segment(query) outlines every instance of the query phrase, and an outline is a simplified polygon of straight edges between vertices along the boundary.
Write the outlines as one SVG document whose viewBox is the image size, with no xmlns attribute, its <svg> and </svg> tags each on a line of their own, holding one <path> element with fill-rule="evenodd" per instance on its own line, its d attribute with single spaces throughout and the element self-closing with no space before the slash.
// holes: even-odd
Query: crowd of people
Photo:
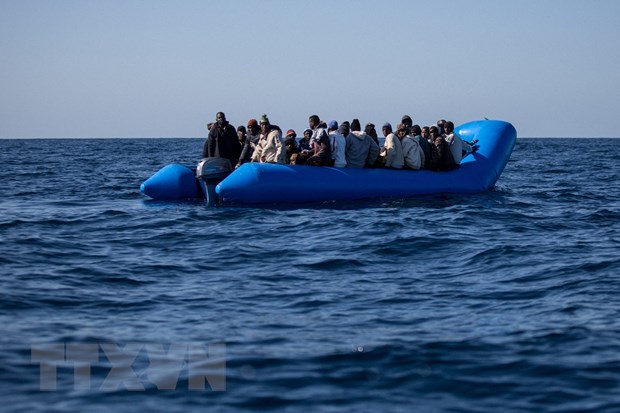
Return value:
<svg viewBox="0 0 620 413">
<path fill-rule="evenodd" d="M 298 141 L 296 132 L 290 128 L 285 135 L 280 127 L 271 123 L 266 115 L 262 115 L 259 121 L 251 118 L 246 125 L 235 128 L 227 121 L 224 112 L 217 112 L 216 121 L 208 124 L 209 133 L 203 148 L 202 157 L 217 157 L 229 159 L 232 168 L 237 168 L 247 162 L 254 162 L 355 168 L 374 167 L 417 170 L 424 169 L 439 171 L 451 170 L 459 166 L 463 156 L 475 150 L 474 142 L 463 141 L 454 131 L 454 125 L 452 121 L 439 120 L 435 125 L 421 127 L 413 122 L 409 115 L 405 115 L 394 131 L 390 123 L 383 123 L 382 128 L 384 143 L 380 145 L 377 132 L 373 123 L 367 123 L 362 131 L 359 119 L 339 123 L 333 120 L 328 123 L 323 121 L 316 115 L 311 115 L 308 120 L 308 128 L 303 131 L 303 136 Z"/>
</svg>

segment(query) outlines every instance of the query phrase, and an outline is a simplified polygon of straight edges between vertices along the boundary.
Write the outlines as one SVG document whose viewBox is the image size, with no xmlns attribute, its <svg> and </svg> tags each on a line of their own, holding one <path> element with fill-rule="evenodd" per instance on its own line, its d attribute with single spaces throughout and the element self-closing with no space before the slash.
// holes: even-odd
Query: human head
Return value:
<svg viewBox="0 0 620 413">
<path fill-rule="evenodd" d="M 223 127 L 226 123 L 226 117 L 224 113 L 222 112 L 218 112 L 216 115 L 216 121 L 219 127 Z"/>
<path fill-rule="evenodd" d="M 444 131 L 444 126 L 446 122 L 444 119 L 441 119 L 437 121 L 437 125 L 439 134 L 443 133 Z"/>
<path fill-rule="evenodd" d="M 350 130 L 349 126 L 347 122 L 343 122 L 343 123 L 338 130 L 340 134 L 341 134 L 346 137 L 347 136 L 349 135 L 350 131 Z"/>
<path fill-rule="evenodd" d="M 450 121 L 447 121 L 444 125 L 444 127 L 445 133 L 449 134 L 453 132 L 454 130 L 454 123 Z"/>
<path fill-rule="evenodd" d="M 421 135 L 421 130 L 420 126 L 416 124 L 411 127 L 411 133 L 414 137 L 415 136 Z"/>
<path fill-rule="evenodd" d="M 296 132 L 294 130 L 290 129 L 286 132 L 286 136 L 284 136 L 288 139 L 290 137 L 292 137 L 294 140 L 296 137 Z"/>
<path fill-rule="evenodd" d="M 264 133 L 270 129 L 270 123 L 268 118 L 266 114 L 263 114 L 261 117 L 260 124 L 261 132 Z"/>
<path fill-rule="evenodd" d="M 311 115 L 308 120 L 310 129 L 315 129 L 319 124 L 320 123 L 320 119 L 318 115 Z"/>
<path fill-rule="evenodd" d="M 397 124 L 396 134 L 401 140 L 406 134 L 407 136 L 407 126 L 403 123 L 398 123 L 400 124 Z"/>
<path fill-rule="evenodd" d="M 430 136 L 434 139 L 440 135 L 439 130 L 437 126 L 433 125 L 434 126 L 430 126 L 429 131 Z"/>
<path fill-rule="evenodd" d="M 328 127 L 328 131 L 334 131 L 338 130 L 338 122 L 335 120 L 333 120 L 329 122 Z"/>
<path fill-rule="evenodd" d="M 430 127 L 426 126 L 421 128 L 421 136 L 424 138 L 428 138 L 430 133 L 429 128 Z"/>
<path fill-rule="evenodd" d="M 374 124 L 369 122 L 365 126 L 365 133 L 371 136 L 375 136 L 376 138 L 377 133 Z"/>
<path fill-rule="evenodd" d="M 387 122 L 383 124 L 382 129 L 382 130 L 384 137 L 387 137 L 391 132 L 392 134 L 392 127 L 390 123 L 388 122 Z"/>
<path fill-rule="evenodd" d="M 246 128 L 242 125 L 241 125 L 237 127 L 237 134 L 239 142 L 242 144 L 245 142 L 246 134 Z"/>
<path fill-rule="evenodd" d="M 308 128 L 306 129 L 305 129 L 303 133 L 305 139 L 306 138 L 310 138 L 312 134 L 312 130 Z"/>
<path fill-rule="evenodd" d="M 258 131 L 259 129 L 257 120 L 255 119 L 250 119 L 247 123 L 247 128 L 254 136 Z"/>
<path fill-rule="evenodd" d="M 401 122 L 405 125 L 407 129 L 412 127 L 412 118 L 408 115 L 404 115 L 402 118 Z"/>
<path fill-rule="evenodd" d="M 288 147 L 293 147 L 297 146 L 297 143 L 295 137 L 297 135 L 287 135 L 287 136 L 285 140 L 285 147 L 290 148 Z"/>
<path fill-rule="evenodd" d="M 351 130 L 356 131 L 360 131 L 361 129 L 361 125 L 359 119 L 355 118 L 351 121 L 350 128 Z"/>
</svg>

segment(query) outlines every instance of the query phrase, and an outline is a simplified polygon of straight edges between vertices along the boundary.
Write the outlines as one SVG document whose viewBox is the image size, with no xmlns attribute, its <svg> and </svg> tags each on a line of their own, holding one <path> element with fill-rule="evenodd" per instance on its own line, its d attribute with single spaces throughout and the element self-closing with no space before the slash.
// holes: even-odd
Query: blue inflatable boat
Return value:
<svg viewBox="0 0 620 413">
<path fill-rule="evenodd" d="M 380 197 L 408 197 L 433 194 L 472 194 L 488 191 L 492 189 L 506 166 L 516 142 L 516 130 L 510 123 L 496 120 L 483 120 L 466 123 L 455 128 L 455 132 L 465 141 L 477 140 L 478 150 L 464 157 L 459 168 L 447 172 L 400 170 L 376 168 L 344 168 L 252 163 L 247 163 L 229 174 L 222 169 L 211 174 L 215 179 L 219 174 L 223 180 L 216 185 L 214 180 L 200 173 L 200 163 L 197 171 L 178 164 L 168 165 L 142 184 L 141 191 L 151 198 L 164 200 L 219 197 L 218 201 L 227 204 L 271 204 L 317 202 L 339 200 L 351 200 Z"/>
</svg>

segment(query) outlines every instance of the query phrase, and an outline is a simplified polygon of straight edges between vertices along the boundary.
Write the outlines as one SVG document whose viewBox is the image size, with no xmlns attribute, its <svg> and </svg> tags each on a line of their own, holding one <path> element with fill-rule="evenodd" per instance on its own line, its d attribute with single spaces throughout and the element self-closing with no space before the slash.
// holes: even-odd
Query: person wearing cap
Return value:
<svg viewBox="0 0 620 413">
<path fill-rule="evenodd" d="M 285 148 L 286 152 L 285 163 L 287 164 L 296 163 L 295 160 L 298 155 L 300 151 L 299 147 L 296 140 L 296 132 L 290 128 L 286 133 L 285 142 Z M 293 160 L 293 162 L 290 161 Z"/>
<path fill-rule="evenodd" d="M 243 146 L 239 160 L 239 161 L 235 167 L 236 168 L 240 167 L 243 163 L 251 162 L 252 156 L 256 146 L 260 138 L 260 132 L 257 120 L 255 119 L 250 119 L 247 123 L 247 134 L 244 146 Z"/>
<path fill-rule="evenodd" d="M 216 121 L 210 129 L 207 139 L 204 144 L 202 154 L 202 158 L 211 157 L 217 157 L 229 159 L 231 166 L 237 165 L 241 151 L 241 147 L 234 127 L 226 120 L 226 115 L 222 112 L 216 113 Z"/>
<path fill-rule="evenodd" d="M 322 127 L 320 119 L 317 115 L 311 115 L 309 118 L 309 127 L 312 131 L 312 135 L 311 139 L 313 146 L 313 150 L 310 152 L 306 152 L 305 155 L 310 155 L 305 161 L 304 165 L 321 166 L 332 166 L 333 162 L 331 152 L 331 147 L 327 131 Z M 303 156 L 305 151 L 302 151 Z"/>
<path fill-rule="evenodd" d="M 346 144 L 345 155 L 347 168 L 362 168 L 366 166 L 374 166 L 380 151 L 379 146 L 368 134 L 359 130 L 362 127 L 358 124 L 351 124 L 351 129 L 349 132 L 349 126 L 343 122 L 340 132 L 345 136 Z"/>
<path fill-rule="evenodd" d="M 402 145 L 399 138 L 392 132 L 391 124 L 386 122 L 382 128 L 383 133 L 385 137 L 384 145 L 380 154 L 385 161 L 385 168 L 401 169 L 404 165 L 404 159 Z M 397 126 L 405 131 L 405 127 L 402 123 Z"/>
<path fill-rule="evenodd" d="M 333 166 L 336 167 L 342 168 L 346 167 L 346 158 L 345 154 L 346 146 L 346 140 L 344 136 L 339 132 L 338 121 L 332 120 L 328 126 L 328 134 L 330 142 L 332 155 L 332 159 L 334 162 Z"/>
<path fill-rule="evenodd" d="M 261 131 L 259 140 L 252 157 L 252 162 L 271 163 L 285 164 L 286 151 L 282 139 L 282 133 L 279 127 L 271 124 L 266 114 L 262 114 L 260 125 Z"/>
</svg>

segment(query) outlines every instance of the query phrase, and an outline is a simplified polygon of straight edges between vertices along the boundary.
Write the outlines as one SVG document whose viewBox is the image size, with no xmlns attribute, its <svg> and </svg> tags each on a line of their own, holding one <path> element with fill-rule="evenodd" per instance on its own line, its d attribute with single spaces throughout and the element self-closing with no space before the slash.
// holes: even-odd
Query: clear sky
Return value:
<svg viewBox="0 0 620 413">
<path fill-rule="evenodd" d="M 206 135 L 206 125 L 221 110 L 235 127 L 264 113 L 284 130 L 306 128 L 308 115 L 317 114 L 326 121 L 359 118 L 362 123 L 398 123 L 405 113 L 420 125 L 430 124 L 441 118 L 460 123 L 485 117 L 513 122 L 521 137 L 619 137 L 617 121 L 620 109 L 620 0 L 377 0 L 247 1 L 225 0 L 0 0 L 0 137 L 200 137 Z"/>
</svg>

